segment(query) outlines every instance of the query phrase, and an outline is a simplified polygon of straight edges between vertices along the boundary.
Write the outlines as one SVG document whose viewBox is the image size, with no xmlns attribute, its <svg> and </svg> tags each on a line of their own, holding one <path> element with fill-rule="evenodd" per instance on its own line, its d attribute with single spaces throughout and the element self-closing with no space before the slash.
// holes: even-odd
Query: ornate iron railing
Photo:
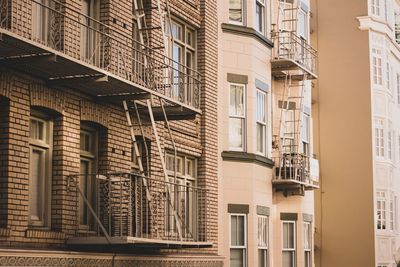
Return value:
<svg viewBox="0 0 400 267">
<path fill-rule="evenodd" d="M 200 105 L 201 75 L 195 70 L 186 66 L 183 62 L 177 62 L 158 51 L 140 43 L 133 36 L 134 29 L 126 24 L 124 29 L 118 30 L 79 12 L 74 8 L 55 0 L 0 0 L 0 27 L 26 38 L 89 64 L 107 71 L 129 81 L 153 90 L 182 103 L 198 109 Z M 26 30 L 23 24 L 12 25 L 13 22 L 26 21 L 26 17 L 32 17 L 31 23 Z M 19 13 L 12 11 L 18 9 Z M 108 17 L 103 20 L 109 21 Z"/>
<path fill-rule="evenodd" d="M 273 38 L 274 43 L 273 54 L 275 60 L 291 60 L 301 65 L 308 71 L 311 73 L 316 74 L 317 51 L 309 44 L 307 40 L 301 38 L 294 32 L 289 31 L 287 32 L 280 32 L 274 33 Z"/>
<path fill-rule="evenodd" d="M 284 153 L 279 157 L 275 158 L 275 174 L 274 181 L 291 181 L 296 182 L 303 185 L 317 187 L 319 182 L 314 179 L 310 174 L 310 157 L 301 153 Z"/>
<path fill-rule="evenodd" d="M 130 173 L 115 173 L 104 175 L 93 175 L 83 174 L 67 176 L 70 192 L 76 192 L 78 206 L 77 211 L 77 218 L 78 236 L 102 236 L 110 240 L 114 237 L 132 237 L 163 241 L 196 242 L 207 242 L 207 235 L 206 190 L 198 187 L 188 185 L 185 181 L 168 182 L 149 178 Z M 70 190 L 73 186 L 78 190 Z"/>
</svg>

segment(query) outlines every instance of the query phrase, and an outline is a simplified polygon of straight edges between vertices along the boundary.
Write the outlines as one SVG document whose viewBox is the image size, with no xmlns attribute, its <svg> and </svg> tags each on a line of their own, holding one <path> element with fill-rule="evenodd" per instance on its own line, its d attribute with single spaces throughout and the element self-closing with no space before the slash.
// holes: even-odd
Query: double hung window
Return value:
<svg viewBox="0 0 400 267">
<path fill-rule="evenodd" d="M 266 12 L 265 9 L 265 1 L 267 0 L 256 0 L 256 16 L 255 27 L 257 31 L 263 34 L 265 34 L 265 26 L 266 28 L 265 17 Z"/>
<path fill-rule="evenodd" d="M 247 258 L 246 260 L 247 254 L 247 238 L 246 233 L 247 229 L 246 214 L 230 214 L 230 267 L 247 267 Z"/>
<path fill-rule="evenodd" d="M 246 116 L 245 107 L 245 85 L 239 84 L 230 84 L 230 95 L 229 118 L 229 146 L 231 150 L 241 151 L 245 151 L 245 120 Z"/>
<path fill-rule="evenodd" d="M 244 25 L 244 1 L 242 0 L 229 0 L 229 22 L 233 24 Z"/>
<path fill-rule="evenodd" d="M 282 267 L 295 267 L 296 265 L 296 225 L 295 227 L 296 222 L 294 221 L 283 221 L 282 224 Z"/>
<path fill-rule="evenodd" d="M 304 266 L 307 267 L 312 267 L 312 223 L 310 222 L 304 222 L 303 226 L 304 232 L 303 241 L 304 239 Z"/>
<path fill-rule="evenodd" d="M 269 229 L 269 225 L 268 216 L 258 215 L 258 266 L 261 267 L 268 267 L 268 250 L 269 244 L 268 240 L 269 235 L 268 231 Z"/>
<path fill-rule="evenodd" d="M 30 226 L 49 227 L 51 195 L 51 171 L 52 137 L 52 121 L 41 114 L 37 114 L 31 111 L 29 142 L 29 222 Z"/>
<path fill-rule="evenodd" d="M 377 229 L 379 230 L 383 230 L 387 229 L 387 214 L 386 216 L 387 210 L 386 193 L 382 191 L 378 191 L 376 194 L 377 208 L 376 213 L 377 211 Z"/>
<path fill-rule="evenodd" d="M 267 94 L 261 90 L 257 89 L 256 94 L 256 128 L 257 140 L 256 138 L 257 146 L 257 153 L 264 155 L 266 154 L 266 141 L 267 113 Z"/>
</svg>

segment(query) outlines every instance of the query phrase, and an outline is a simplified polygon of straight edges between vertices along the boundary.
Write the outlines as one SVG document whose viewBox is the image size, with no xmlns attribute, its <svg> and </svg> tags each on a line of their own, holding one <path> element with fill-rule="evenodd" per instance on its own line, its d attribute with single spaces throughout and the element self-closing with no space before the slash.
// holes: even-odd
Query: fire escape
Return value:
<svg viewBox="0 0 400 267">
<path fill-rule="evenodd" d="M 69 190 L 75 193 L 82 203 L 88 227 L 67 241 L 70 245 L 126 245 L 176 248 L 185 247 L 208 247 L 212 244 L 207 240 L 206 211 L 205 203 L 206 192 L 203 188 L 177 183 L 176 170 L 173 176 L 167 172 L 165 158 L 158 132 L 161 127 L 165 127 L 174 149 L 176 167 L 176 151 L 169 121 L 191 119 L 200 113 L 200 98 L 201 78 L 199 73 L 172 59 L 173 55 L 168 42 L 173 41 L 169 1 L 155 0 L 151 1 L 133 0 L 133 16 L 135 20 L 131 30 L 118 30 L 73 8 L 56 0 L 0 0 L 0 63 L 13 69 L 42 79 L 51 87 L 62 87 L 71 89 L 90 96 L 95 101 L 119 105 L 125 110 L 127 125 L 130 129 L 134 153 L 140 171 L 128 173 L 84 174 L 71 175 L 67 177 Z M 145 141 L 144 148 L 139 150 L 137 137 L 150 129 L 157 153 L 150 153 Z M 90 199 L 79 184 L 81 176 L 92 176 L 96 193 Z M 151 154 L 158 154 L 159 158 L 158 176 L 152 176 L 148 162 Z M 32 25 L 25 30 L 17 22 L 23 20 L 22 16 L 32 16 Z M 129 29 L 130 25 L 124 25 L 124 29 Z"/>
<path fill-rule="evenodd" d="M 277 0 L 278 8 L 277 23 L 273 29 L 272 36 L 274 44 L 273 53 L 273 58 L 271 62 L 272 70 L 272 74 L 278 86 L 275 94 L 279 100 L 275 109 L 280 114 L 278 119 L 279 123 L 276 132 L 274 146 L 275 149 L 274 156 L 275 163 L 273 185 L 276 191 L 281 191 L 286 195 L 303 195 L 305 190 L 312 190 L 318 187 L 318 182 L 313 173 L 318 167 L 318 161 L 312 158 L 303 146 L 302 141 L 302 131 L 309 131 L 304 128 L 305 93 L 308 81 L 317 78 L 316 73 L 316 64 L 317 52 L 309 44 L 307 39 L 299 35 L 299 15 L 301 11 L 308 15 L 308 10 L 302 10 L 301 2 L 292 0 Z"/>
</svg>

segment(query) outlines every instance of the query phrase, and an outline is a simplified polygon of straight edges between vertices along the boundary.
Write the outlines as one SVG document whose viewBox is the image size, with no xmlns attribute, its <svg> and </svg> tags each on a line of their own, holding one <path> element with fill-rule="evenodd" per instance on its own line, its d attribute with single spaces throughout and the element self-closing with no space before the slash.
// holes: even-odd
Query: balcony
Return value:
<svg viewBox="0 0 400 267">
<path fill-rule="evenodd" d="M 305 75 L 307 79 L 317 79 L 316 69 L 317 51 L 309 45 L 307 41 L 300 37 L 294 32 L 283 32 L 274 33 L 273 38 L 274 45 L 273 54 L 273 58 L 271 62 L 272 72 L 272 76 L 278 79 L 283 79 L 289 72 L 292 76 L 292 79 L 303 80 Z"/>
<path fill-rule="evenodd" d="M 180 116 L 194 116 L 200 113 L 200 99 L 201 77 L 197 71 L 167 57 L 158 50 L 149 48 L 134 39 L 132 26 L 110 26 L 78 12 L 75 7 L 71 7 L 54 0 L 48 0 L 45 6 L 42 1 L 34 0 L 0 0 L 0 65 L 43 79 L 51 87 L 65 87 L 79 91 L 92 97 L 96 100 L 118 103 L 122 100 L 134 100 L 146 98 L 153 96 L 163 98 L 167 107 L 167 113 L 169 107 Z M 103 21 L 111 21 L 107 16 Z"/>
<path fill-rule="evenodd" d="M 275 170 L 274 172 L 275 176 L 272 181 L 274 188 L 278 191 L 295 191 L 300 188 L 300 192 L 304 193 L 304 190 L 313 190 L 319 188 L 319 171 L 318 160 L 309 157 L 301 153 L 284 153 L 282 157 L 275 159 Z"/>
<path fill-rule="evenodd" d="M 133 247 L 152 248 L 188 248 L 211 247 L 212 243 L 207 241 L 207 224 L 206 201 L 207 193 L 204 189 L 186 184 L 180 181 L 170 182 L 147 178 L 130 173 L 116 173 L 105 175 L 76 175 L 68 176 L 69 192 L 77 195 L 77 220 L 76 225 L 78 230 L 76 236 L 70 238 L 67 242 L 70 246 L 92 248 L 97 246 L 129 249 Z"/>
</svg>

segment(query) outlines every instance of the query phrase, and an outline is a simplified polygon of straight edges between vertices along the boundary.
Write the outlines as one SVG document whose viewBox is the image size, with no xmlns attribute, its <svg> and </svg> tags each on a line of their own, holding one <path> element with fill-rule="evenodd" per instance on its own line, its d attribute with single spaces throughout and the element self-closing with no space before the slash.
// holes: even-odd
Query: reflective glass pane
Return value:
<svg viewBox="0 0 400 267">
<path fill-rule="evenodd" d="M 230 118 L 229 123 L 229 143 L 231 148 L 243 148 L 243 119 L 237 118 Z"/>
<path fill-rule="evenodd" d="M 238 242 L 238 236 L 237 229 L 238 227 L 237 222 L 237 216 L 231 216 L 231 244 L 232 246 L 236 246 Z"/>
<path fill-rule="evenodd" d="M 231 249 L 230 252 L 230 267 L 242 267 L 244 266 L 243 261 L 244 263 L 244 250 L 242 249 Z"/>
<path fill-rule="evenodd" d="M 294 267 L 294 262 L 293 258 L 294 252 L 288 251 L 283 251 L 282 254 L 282 267 Z"/>
</svg>

